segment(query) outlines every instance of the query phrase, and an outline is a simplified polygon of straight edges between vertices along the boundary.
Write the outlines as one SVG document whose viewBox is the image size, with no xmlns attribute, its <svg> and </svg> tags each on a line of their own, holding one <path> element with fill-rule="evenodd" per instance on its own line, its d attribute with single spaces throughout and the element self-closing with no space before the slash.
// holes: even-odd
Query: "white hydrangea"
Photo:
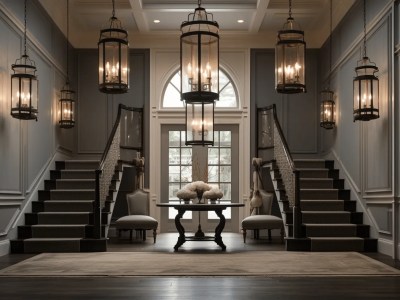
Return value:
<svg viewBox="0 0 400 300">
<path fill-rule="evenodd" d="M 178 191 L 176 195 L 179 199 L 193 199 L 197 197 L 197 193 L 188 189 L 182 189 Z"/>
<path fill-rule="evenodd" d="M 207 199 L 213 199 L 211 200 L 221 199 L 223 197 L 223 193 L 220 189 L 216 188 L 212 188 L 211 190 L 204 192 L 203 196 Z"/>
</svg>

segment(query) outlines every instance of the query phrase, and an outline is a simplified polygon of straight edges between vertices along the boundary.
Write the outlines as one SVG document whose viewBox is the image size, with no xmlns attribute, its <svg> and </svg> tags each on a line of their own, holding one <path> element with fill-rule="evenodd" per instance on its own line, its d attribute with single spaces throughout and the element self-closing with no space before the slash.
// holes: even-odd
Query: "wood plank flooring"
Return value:
<svg viewBox="0 0 400 300">
<path fill-rule="evenodd" d="M 270 278 L 258 277 L 122 277 L 114 277 L 40 278 L 25 277 L 11 278 L 0 278 L 0 299 L 8 300 L 21 299 L 40 300 L 55 299 L 59 300 L 70 299 L 172 299 L 211 299 L 215 298 L 228 299 L 288 299 L 292 300 L 313 299 L 341 300 L 352 299 L 400 299 L 400 277 L 376 277 L 293 277 Z M 172 251 L 176 242 L 177 234 L 159 234 L 155 245 L 150 237 L 144 242 L 135 239 L 132 243 L 127 239 L 110 238 L 108 250 L 116 252 L 147 251 Z M 284 251 L 284 247 L 277 238 L 270 242 L 265 239 L 257 240 L 249 239 L 244 245 L 240 234 L 224 233 L 223 238 L 229 252 L 248 251 L 250 256 L 252 251 Z M 213 242 L 186 242 L 179 251 L 210 253 L 221 251 L 219 247 Z M 0 269 L 33 256 L 29 254 L 19 254 L 17 255 L 8 255 L 0 257 Z M 369 256 L 400 269 L 400 263 L 383 254 L 370 254 Z"/>
</svg>

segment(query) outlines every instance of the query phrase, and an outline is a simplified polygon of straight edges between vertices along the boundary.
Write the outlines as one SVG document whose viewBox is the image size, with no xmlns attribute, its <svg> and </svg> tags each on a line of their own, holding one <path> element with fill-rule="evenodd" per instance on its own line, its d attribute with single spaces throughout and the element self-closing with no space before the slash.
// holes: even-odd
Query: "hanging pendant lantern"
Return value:
<svg viewBox="0 0 400 300">
<path fill-rule="evenodd" d="M 193 13 L 188 15 L 188 20 L 181 23 L 180 52 L 181 90 L 181 100 L 190 101 L 205 101 L 209 102 L 219 99 L 219 26 L 217 22 L 213 20 L 213 15 L 201 7 L 201 1 L 198 1 L 198 6 Z"/>
<path fill-rule="evenodd" d="M 75 123 L 75 92 L 70 88 L 69 79 L 69 0 L 67 0 L 67 38 L 66 42 L 67 64 L 67 79 L 66 84 L 60 92 L 61 93 L 59 103 L 59 110 L 60 114 L 59 125 L 60 128 L 66 128 L 66 129 L 74 127 Z"/>
<path fill-rule="evenodd" d="M 60 128 L 70 128 L 74 127 L 75 123 L 75 112 L 75 92 L 69 88 L 69 83 L 67 82 L 65 86 L 61 91 L 61 96 L 59 101 L 60 117 L 59 124 Z"/>
<path fill-rule="evenodd" d="M 36 66 L 34 61 L 29 58 L 26 49 L 26 44 L 27 36 L 26 38 L 27 1 L 25 0 L 24 11 L 24 53 L 21 58 L 16 60 L 15 64 L 12 65 L 12 69 L 15 73 L 11 75 L 11 116 L 17 119 L 26 120 L 31 120 L 33 119 L 37 121 L 38 111 L 38 82 L 36 74 Z"/>
<path fill-rule="evenodd" d="M 335 110 L 335 103 L 333 99 L 334 95 L 333 91 L 329 90 L 326 90 L 321 92 L 321 109 L 320 126 L 326 129 L 333 129 L 335 126 L 336 113 Z"/>
<path fill-rule="evenodd" d="M 332 69 L 332 0 L 330 0 L 330 25 L 329 48 L 329 72 L 328 85 L 328 89 L 324 90 L 319 94 L 321 94 L 320 121 L 320 125 L 321 127 L 329 130 L 335 128 L 336 118 L 336 112 L 334 98 L 334 92 L 330 89 L 330 85 Z"/>
<path fill-rule="evenodd" d="M 282 30 L 278 31 L 277 38 L 277 42 L 275 50 L 275 86 L 278 93 L 284 93 L 286 94 L 306 92 L 305 77 L 305 59 L 306 43 L 304 40 L 304 31 L 301 30 L 299 25 L 294 20 L 292 17 L 291 6 L 291 0 L 289 0 L 289 17 L 284 25 Z"/>
<path fill-rule="evenodd" d="M 353 121 L 367 121 L 379 118 L 379 78 L 375 75 L 379 70 L 375 63 L 371 62 L 366 53 L 366 0 L 363 1 L 364 9 L 364 33 L 363 46 L 364 54 L 362 59 L 358 61 L 355 71 L 357 75 L 353 81 L 353 90 L 354 98 L 353 117 Z"/>
<path fill-rule="evenodd" d="M 186 102 L 186 140 L 185 145 L 214 145 L 214 107 L 215 101 L 206 102 L 202 101 L 194 102 Z"/>
<path fill-rule="evenodd" d="M 128 32 L 122 28 L 121 22 L 115 16 L 115 5 L 114 0 L 112 2 L 113 7 L 112 16 L 109 21 L 109 28 L 103 29 L 100 32 L 100 38 L 98 43 L 99 65 L 99 90 L 104 93 L 111 94 L 115 94 L 126 93 L 129 88 L 129 55 Z"/>
</svg>

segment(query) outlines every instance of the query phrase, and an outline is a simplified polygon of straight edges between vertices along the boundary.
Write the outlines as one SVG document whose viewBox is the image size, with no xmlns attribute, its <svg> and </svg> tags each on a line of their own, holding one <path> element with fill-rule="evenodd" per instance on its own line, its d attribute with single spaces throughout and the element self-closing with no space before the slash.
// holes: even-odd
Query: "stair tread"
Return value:
<svg viewBox="0 0 400 300">
<path fill-rule="evenodd" d="M 95 182 L 95 179 L 56 179 L 57 182 Z"/>
<path fill-rule="evenodd" d="M 327 241 L 334 240 L 363 240 L 366 238 L 359 237 L 353 236 L 355 237 L 343 237 L 337 236 L 339 237 L 309 237 L 309 239 L 320 240 L 322 241 L 327 240 Z"/>
<path fill-rule="evenodd" d="M 365 225 L 363 224 L 354 224 L 350 223 L 346 224 L 333 224 L 329 223 L 323 224 L 307 223 L 303 223 L 303 225 L 310 227 L 357 227 L 359 225 Z M 365 226 L 367 226 L 366 224 Z"/>
<path fill-rule="evenodd" d="M 327 171 L 330 169 L 326 168 L 295 168 L 299 171 L 309 171 L 307 170 L 314 171 Z"/>
<path fill-rule="evenodd" d="M 90 214 L 93 212 L 81 212 L 77 211 L 79 212 L 38 212 L 35 214 L 72 214 L 70 215 L 75 214 L 73 215 L 80 214 Z"/>
<path fill-rule="evenodd" d="M 44 200 L 46 201 L 42 201 L 40 202 L 51 203 L 92 203 L 96 200 Z"/>
<path fill-rule="evenodd" d="M 300 188 L 300 191 L 337 191 L 340 189 L 332 188 Z"/>
<path fill-rule="evenodd" d="M 27 225 L 27 226 L 39 228 L 37 227 L 51 227 L 72 228 L 86 227 L 88 225 L 86 224 L 36 224 L 34 225 Z"/>
<path fill-rule="evenodd" d="M 24 239 L 24 241 L 72 241 L 81 240 L 85 238 L 70 238 L 56 237 L 54 238 L 32 238 Z"/>
</svg>

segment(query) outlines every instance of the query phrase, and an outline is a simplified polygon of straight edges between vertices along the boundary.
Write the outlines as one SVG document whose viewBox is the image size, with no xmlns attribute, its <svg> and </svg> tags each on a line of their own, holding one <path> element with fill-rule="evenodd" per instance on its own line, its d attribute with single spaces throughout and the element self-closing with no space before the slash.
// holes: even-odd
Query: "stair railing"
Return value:
<svg viewBox="0 0 400 300">
<path fill-rule="evenodd" d="M 294 164 L 289 148 L 278 119 L 276 111 L 276 105 L 274 104 L 262 110 L 272 110 L 273 118 L 273 136 L 274 154 L 274 158 L 281 174 L 287 197 L 288 197 L 289 205 L 293 210 L 293 237 L 298 238 L 302 237 L 302 225 L 300 201 L 300 180 L 299 182 L 300 175 Z"/>
<path fill-rule="evenodd" d="M 115 168 L 120 157 L 120 127 L 121 113 L 122 109 L 126 109 L 127 107 L 121 104 L 119 104 L 116 120 L 114 124 L 98 167 L 96 171 L 95 196 L 94 219 L 94 238 L 99 239 L 102 237 L 102 209 L 104 208 L 110 185 L 115 172 Z"/>
</svg>

